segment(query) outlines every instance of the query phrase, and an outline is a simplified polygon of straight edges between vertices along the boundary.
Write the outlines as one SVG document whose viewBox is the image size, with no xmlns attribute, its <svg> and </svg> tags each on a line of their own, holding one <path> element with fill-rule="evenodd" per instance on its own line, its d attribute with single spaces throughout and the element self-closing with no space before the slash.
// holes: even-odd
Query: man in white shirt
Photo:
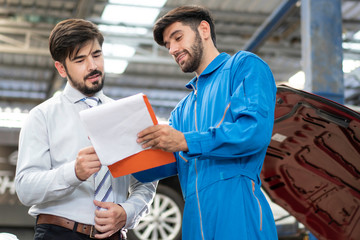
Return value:
<svg viewBox="0 0 360 240">
<path fill-rule="evenodd" d="M 123 233 L 125 229 L 134 228 L 142 216 L 149 212 L 149 207 L 154 196 L 157 182 L 142 184 L 130 175 L 118 178 L 110 178 L 111 185 L 109 193 L 112 200 L 103 202 L 94 200 L 94 186 L 95 176 L 100 170 L 101 164 L 95 151 L 80 121 L 79 112 L 89 107 L 85 100 L 88 96 L 100 104 L 114 101 L 103 94 L 102 89 L 105 80 L 104 71 L 104 60 L 102 52 L 103 36 L 92 22 L 79 19 L 69 19 L 58 23 L 50 34 L 49 42 L 51 54 L 55 62 L 55 66 L 60 75 L 68 80 L 66 86 L 62 93 L 47 100 L 30 111 L 28 118 L 21 131 L 19 142 L 19 153 L 16 174 L 16 189 L 19 199 L 24 205 L 31 206 L 29 214 L 37 218 L 34 239 L 89 239 L 94 237 L 100 239 L 125 239 Z M 103 122 L 99 118 L 99 126 Z"/>
</svg>

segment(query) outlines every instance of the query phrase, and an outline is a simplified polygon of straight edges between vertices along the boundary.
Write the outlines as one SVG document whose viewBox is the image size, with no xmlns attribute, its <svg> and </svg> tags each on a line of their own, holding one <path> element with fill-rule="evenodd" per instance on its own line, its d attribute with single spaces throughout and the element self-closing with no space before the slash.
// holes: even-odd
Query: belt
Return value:
<svg viewBox="0 0 360 240">
<path fill-rule="evenodd" d="M 36 224 L 50 224 L 59 226 L 87 235 L 91 238 L 95 238 L 95 234 L 99 233 L 101 233 L 96 230 L 94 225 L 89 225 L 80 223 L 61 217 L 53 215 L 45 214 L 40 214 L 38 216 Z M 114 240 L 127 239 L 122 237 L 120 237 L 123 234 L 118 232 L 114 234 L 108 239 Z"/>
</svg>

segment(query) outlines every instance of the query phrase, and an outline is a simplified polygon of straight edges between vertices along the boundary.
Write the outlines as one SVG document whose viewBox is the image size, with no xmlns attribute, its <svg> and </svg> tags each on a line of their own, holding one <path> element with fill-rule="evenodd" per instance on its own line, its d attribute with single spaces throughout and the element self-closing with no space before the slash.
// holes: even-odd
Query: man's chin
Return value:
<svg viewBox="0 0 360 240">
<path fill-rule="evenodd" d="M 100 88 L 102 88 L 102 84 L 103 85 L 101 81 L 97 80 L 92 82 L 87 82 L 87 83 L 86 85 L 88 89 L 92 89 L 94 90 Z"/>
<path fill-rule="evenodd" d="M 103 85 L 101 84 L 97 81 L 97 83 L 95 82 L 92 83 L 91 86 L 87 86 L 85 90 L 85 93 L 88 94 L 93 94 L 99 92 L 101 90 L 102 90 Z"/>
<path fill-rule="evenodd" d="M 93 87 L 94 86 L 95 88 L 95 86 L 99 86 L 100 85 L 99 81 L 95 81 L 91 83 Z"/>
<path fill-rule="evenodd" d="M 182 63 L 178 63 L 178 64 L 180 68 L 183 72 L 187 72 L 188 67 L 183 61 Z"/>
<path fill-rule="evenodd" d="M 185 73 L 187 73 L 194 72 L 187 66 L 180 66 L 181 70 Z"/>
</svg>

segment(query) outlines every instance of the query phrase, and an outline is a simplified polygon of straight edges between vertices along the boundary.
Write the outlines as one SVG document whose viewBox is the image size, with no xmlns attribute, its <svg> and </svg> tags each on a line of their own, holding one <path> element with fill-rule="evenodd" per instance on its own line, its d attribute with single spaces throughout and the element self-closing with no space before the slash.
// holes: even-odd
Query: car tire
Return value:
<svg viewBox="0 0 360 240">
<path fill-rule="evenodd" d="M 134 229 L 128 232 L 128 240 L 150 240 L 154 239 L 161 240 L 159 239 L 168 240 L 181 240 L 181 234 L 182 218 L 184 206 L 184 201 L 181 195 L 170 187 L 165 185 L 159 184 L 157 190 L 153 203 L 151 204 L 150 213 L 141 220 L 138 226 Z"/>
</svg>

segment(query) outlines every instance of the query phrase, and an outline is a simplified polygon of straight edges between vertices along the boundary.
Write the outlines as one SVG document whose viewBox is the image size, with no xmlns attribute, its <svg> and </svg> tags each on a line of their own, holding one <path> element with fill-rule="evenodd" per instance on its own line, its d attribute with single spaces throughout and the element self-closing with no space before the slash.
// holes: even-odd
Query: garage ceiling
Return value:
<svg viewBox="0 0 360 240">
<path fill-rule="evenodd" d="M 146 93 L 158 116 L 166 119 L 174 105 L 188 93 L 184 86 L 194 75 L 182 73 L 165 49 L 156 45 L 153 40 L 151 31 L 153 23 L 145 24 L 128 24 L 100 19 L 105 8 L 109 4 L 107 0 L 0 0 L 0 112 L 17 112 L 24 113 L 50 97 L 64 86 L 65 82 L 56 72 L 48 50 L 48 37 L 51 30 L 58 21 L 68 18 L 82 18 L 90 20 L 102 26 L 106 43 L 122 43 L 134 47 L 136 51 L 133 57 L 120 57 L 105 55 L 108 59 L 119 59 L 129 61 L 126 70 L 121 74 L 107 73 L 104 92 L 112 98 L 117 99 L 141 92 Z M 286 15 L 275 27 L 256 53 L 268 63 L 274 74 L 277 83 L 282 83 L 301 69 L 301 50 L 300 1 L 264 0 L 168 0 L 160 11 L 159 17 L 174 7 L 182 5 L 196 4 L 208 7 L 214 14 L 219 50 L 232 54 L 242 49 L 247 49 L 257 31 L 281 5 L 287 2 L 295 2 L 288 10 Z M 353 0 L 342 0 L 343 24 L 343 41 L 360 44 L 360 41 L 355 39 L 354 34 L 360 30 L 360 2 Z M 148 29 L 147 33 L 118 33 L 105 29 L 110 26 L 126 27 Z M 360 60 L 360 51 L 344 49 L 344 57 Z M 119 7 L 129 5 L 114 4 Z"/>
</svg>

